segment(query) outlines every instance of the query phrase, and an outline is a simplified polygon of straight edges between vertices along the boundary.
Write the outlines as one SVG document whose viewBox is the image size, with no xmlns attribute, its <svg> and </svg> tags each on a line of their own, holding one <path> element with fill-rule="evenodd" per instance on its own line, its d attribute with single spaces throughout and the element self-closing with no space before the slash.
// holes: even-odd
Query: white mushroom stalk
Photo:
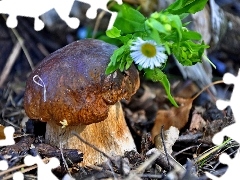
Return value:
<svg viewBox="0 0 240 180">
<path fill-rule="evenodd" d="M 118 101 L 117 103 L 109 108 L 109 112 L 108 116 L 105 120 L 98 123 L 94 123 L 87 126 L 83 128 L 77 126 L 67 127 L 63 129 L 49 123 L 47 125 L 46 136 L 49 144 L 53 144 L 59 147 L 59 143 L 62 143 L 63 148 L 80 149 L 84 153 L 83 157 L 83 161 L 81 165 L 85 166 L 87 165 L 100 164 L 106 161 L 108 159 L 103 154 L 93 149 L 83 142 L 79 140 L 76 136 L 73 136 L 72 132 L 76 132 L 80 137 L 98 149 L 106 154 L 111 157 L 115 155 L 123 156 L 125 151 L 137 150 L 133 139 L 125 120 L 121 105 Z M 59 134 L 61 134 L 60 139 L 55 139 Z"/>
</svg>

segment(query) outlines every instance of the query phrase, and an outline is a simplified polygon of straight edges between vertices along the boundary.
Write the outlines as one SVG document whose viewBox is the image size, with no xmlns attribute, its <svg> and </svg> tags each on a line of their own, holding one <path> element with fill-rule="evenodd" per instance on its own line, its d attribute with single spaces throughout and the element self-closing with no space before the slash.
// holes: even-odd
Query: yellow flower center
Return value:
<svg viewBox="0 0 240 180">
<path fill-rule="evenodd" d="M 142 45 L 141 50 L 141 51 L 143 54 L 144 55 L 149 58 L 154 57 L 156 54 L 157 53 L 156 48 L 155 46 L 149 43 L 146 43 Z"/>
</svg>

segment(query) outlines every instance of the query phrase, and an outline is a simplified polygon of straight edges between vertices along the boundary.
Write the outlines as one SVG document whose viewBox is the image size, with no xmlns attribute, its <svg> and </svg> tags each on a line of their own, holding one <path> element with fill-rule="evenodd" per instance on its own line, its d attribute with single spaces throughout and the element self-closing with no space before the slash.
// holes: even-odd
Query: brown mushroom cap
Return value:
<svg viewBox="0 0 240 180">
<path fill-rule="evenodd" d="M 32 119 L 38 119 L 45 122 L 50 121 L 54 121 L 60 125 L 60 121 L 67 120 L 68 125 L 90 124 L 102 121 L 108 116 L 109 105 L 113 105 L 118 101 L 122 99 L 129 99 L 135 93 L 139 86 L 139 78 L 137 69 L 133 65 L 124 73 L 118 71 L 106 76 L 105 71 L 111 56 L 116 48 L 117 47 L 99 40 L 89 39 L 84 40 L 76 41 L 54 52 L 45 58 L 39 65 L 30 75 L 26 83 L 26 88 L 24 98 L 24 107 L 27 115 Z"/>
</svg>

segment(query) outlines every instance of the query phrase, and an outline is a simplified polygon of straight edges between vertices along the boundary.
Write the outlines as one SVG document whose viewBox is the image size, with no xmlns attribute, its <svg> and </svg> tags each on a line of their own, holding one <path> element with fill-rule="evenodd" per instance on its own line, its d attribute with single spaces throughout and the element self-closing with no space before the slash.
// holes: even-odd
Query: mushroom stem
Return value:
<svg viewBox="0 0 240 180">
<path fill-rule="evenodd" d="M 76 136 L 73 136 L 71 132 L 74 131 L 80 135 L 83 139 L 96 147 L 105 153 L 110 156 L 115 155 L 124 155 L 124 151 L 136 150 L 136 147 L 134 141 L 126 123 L 123 112 L 120 102 L 118 102 L 114 105 L 110 106 L 108 116 L 105 120 L 98 123 L 94 123 L 86 126 L 68 126 L 64 128 L 55 126 L 54 123 L 47 123 L 46 133 L 45 137 L 48 143 L 58 146 L 62 142 L 64 148 L 77 149 L 81 150 L 84 153 L 82 165 L 84 166 L 87 165 L 100 164 L 107 160 L 102 153 L 98 152 L 84 143 L 79 140 Z"/>
</svg>

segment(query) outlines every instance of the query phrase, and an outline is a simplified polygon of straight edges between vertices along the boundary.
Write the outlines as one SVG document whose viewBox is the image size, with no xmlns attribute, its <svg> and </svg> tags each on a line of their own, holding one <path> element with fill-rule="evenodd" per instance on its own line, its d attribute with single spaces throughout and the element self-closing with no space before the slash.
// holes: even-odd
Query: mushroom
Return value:
<svg viewBox="0 0 240 180">
<path fill-rule="evenodd" d="M 109 155 L 123 155 L 125 151 L 136 150 L 134 141 L 126 123 L 120 101 L 122 99 L 130 100 L 131 96 L 136 92 L 139 87 L 139 77 L 138 72 L 133 64 L 126 72 L 116 71 L 108 76 L 104 73 L 114 51 L 117 47 L 99 40 L 89 39 L 84 39 L 72 43 L 54 52 L 45 58 L 28 77 L 24 97 L 24 109 L 29 118 L 47 122 L 45 138 L 48 143 L 59 147 L 60 143 L 63 148 L 79 149 L 83 152 L 84 156 L 82 165 L 100 164 L 106 160 L 104 156 L 87 145 L 78 140 L 71 132 L 76 131 L 82 138 Z"/>
</svg>

